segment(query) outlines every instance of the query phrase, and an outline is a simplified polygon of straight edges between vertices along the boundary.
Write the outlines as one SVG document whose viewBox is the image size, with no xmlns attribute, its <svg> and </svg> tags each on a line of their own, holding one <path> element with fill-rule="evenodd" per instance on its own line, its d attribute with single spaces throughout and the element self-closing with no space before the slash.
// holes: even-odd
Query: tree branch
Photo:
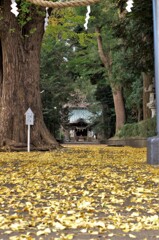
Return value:
<svg viewBox="0 0 159 240">
<path fill-rule="evenodd" d="M 99 56 L 100 58 L 106 69 L 107 68 L 109 70 L 111 66 L 112 62 L 111 64 L 111 60 L 109 54 L 106 54 L 103 49 L 102 36 L 101 38 L 100 29 L 99 27 L 96 27 L 95 31 L 97 34 L 97 36 L 98 50 Z"/>
</svg>

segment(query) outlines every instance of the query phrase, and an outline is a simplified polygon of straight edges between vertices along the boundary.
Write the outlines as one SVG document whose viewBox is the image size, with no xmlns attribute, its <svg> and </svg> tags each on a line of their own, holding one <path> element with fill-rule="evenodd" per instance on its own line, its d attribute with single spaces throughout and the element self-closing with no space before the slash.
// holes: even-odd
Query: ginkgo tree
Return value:
<svg viewBox="0 0 159 240">
<path fill-rule="evenodd" d="M 56 145 L 55 139 L 50 135 L 45 126 L 43 120 L 39 85 L 40 71 L 39 69 L 40 53 L 41 44 L 44 32 L 45 9 L 31 4 L 25 1 L 17 1 L 19 14 L 17 18 L 11 11 L 11 0 L 0 1 L 1 12 L 0 29 L 0 97 L 0 107 L 1 105 L 0 114 L 1 123 L 0 126 L 0 146 L 13 144 L 26 143 L 25 112 L 30 107 L 35 114 L 35 123 L 32 129 L 31 143 L 35 146 L 38 146 L 42 144 L 51 144 Z"/>
<path fill-rule="evenodd" d="M 11 145 L 25 145 L 27 136 L 26 132 L 27 128 L 25 125 L 25 113 L 30 106 L 35 115 L 35 123 L 32 127 L 31 136 L 31 144 L 36 147 L 45 146 L 57 146 L 58 144 L 53 136 L 49 132 L 46 127 L 43 120 L 42 107 L 39 83 L 40 77 L 40 53 L 41 45 L 44 33 L 44 23 L 47 24 L 46 12 L 46 8 L 24 0 L 1 0 L 0 3 L 0 117 L 1 121 L 0 126 L 0 146 Z M 52 12 L 52 7 L 47 10 L 47 16 Z"/>
</svg>

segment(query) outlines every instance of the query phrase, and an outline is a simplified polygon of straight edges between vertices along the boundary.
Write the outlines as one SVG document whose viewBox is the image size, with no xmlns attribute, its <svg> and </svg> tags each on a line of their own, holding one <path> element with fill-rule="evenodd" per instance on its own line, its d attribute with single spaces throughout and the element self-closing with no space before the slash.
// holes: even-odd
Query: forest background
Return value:
<svg viewBox="0 0 159 240">
<path fill-rule="evenodd" d="M 61 125 L 67 123 L 68 109 L 63 107 L 71 103 L 83 101 L 89 103 L 90 109 L 97 116 L 93 119 L 96 130 L 103 140 L 115 135 L 122 136 L 140 136 L 147 137 L 155 134 L 155 118 L 151 120 L 152 114 L 147 105 L 150 96 L 149 87 L 153 91 L 154 66 L 153 61 L 153 29 L 152 2 L 147 0 L 143 2 L 135 0 L 131 12 L 126 11 L 127 0 L 102 0 L 98 3 L 91 6 L 91 12 L 87 31 L 84 27 L 86 11 L 86 7 L 68 8 L 63 9 L 49 8 L 49 24 L 45 30 L 44 25 L 46 21 L 46 9 L 24 0 L 17 0 L 18 17 L 11 12 L 11 0 L 0 0 L 0 117 L 1 121 L 0 128 L 0 146 L 26 146 L 27 140 L 27 127 L 25 123 L 25 113 L 30 107 L 35 115 L 34 124 L 31 129 L 31 145 L 35 147 L 44 147 L 57 146 L 58 144 L 55 138 L 61 138 L 59 131 Z"/>
<path fill-rule="evenodd" d="M 68 103 L 85 100 L 89 105 L 89 109 L 97 116 L 93 120 L 95 124 L 95 130 L 105 139 L 112 137 L 115 134 L 121 137 L 147 137 L 155 135 L 155 118 L 151 119 L 151 111 L 146 104 L 149 102 L 149 92 L 146 91 L 153 82 L 154 67 L 153 64 L 153 29 L 152 6 L 151 1 L 134 1 L 132 12 L 128 13 L 125 8 L 126 6 L 126 1 L 105 0 L 91 7 L 91 12 L 87 31 L 84 26 L 86 7 L 70 8 L 62 10 L 54 10 L 49 20 L 49 25 L 46 30 L 43 41 L 41 56 L 41 83 L 44 119 L 49 130 L 54 134 L 56 138 L 60 138 L 59 133 L 60 126 L 67 118 L 67 109 L 62 107 Z"/>
</svg>

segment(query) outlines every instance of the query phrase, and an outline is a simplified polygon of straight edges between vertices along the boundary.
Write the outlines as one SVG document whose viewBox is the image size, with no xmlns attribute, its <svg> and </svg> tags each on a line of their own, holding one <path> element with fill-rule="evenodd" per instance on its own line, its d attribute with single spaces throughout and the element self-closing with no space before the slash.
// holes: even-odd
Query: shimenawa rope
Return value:
<svg viewBox="0 0 159 240">
<path fill-rule="evenodd" d="M 56 2 L 41 0 L 26 0 L 29 2 L 33 3 L 33 4 L 45 7 L 54 8 L 61 8 L 72 7 L 85 6 L 99 2 L 101 0 L 78 0 L 72 1 L 60 2 Z"/>
</svg>

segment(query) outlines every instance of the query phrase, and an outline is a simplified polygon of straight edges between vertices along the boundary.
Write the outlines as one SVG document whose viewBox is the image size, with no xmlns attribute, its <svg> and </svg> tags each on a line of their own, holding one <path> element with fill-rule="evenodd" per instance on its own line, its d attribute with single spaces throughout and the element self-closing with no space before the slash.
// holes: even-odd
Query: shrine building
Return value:
<svg viewBox="0 0 159 240">
<path fill-rule="evenodd" d="M 68 118 L 68 131 L 69 141 L 93 141 L 96 139 L 96 135 L 94 134 L 93 127 L 92 119 L 94 115 L 88 109 L 84 108 L 73 108 L 75 109 L 71 109 Z"/>
</svg>

